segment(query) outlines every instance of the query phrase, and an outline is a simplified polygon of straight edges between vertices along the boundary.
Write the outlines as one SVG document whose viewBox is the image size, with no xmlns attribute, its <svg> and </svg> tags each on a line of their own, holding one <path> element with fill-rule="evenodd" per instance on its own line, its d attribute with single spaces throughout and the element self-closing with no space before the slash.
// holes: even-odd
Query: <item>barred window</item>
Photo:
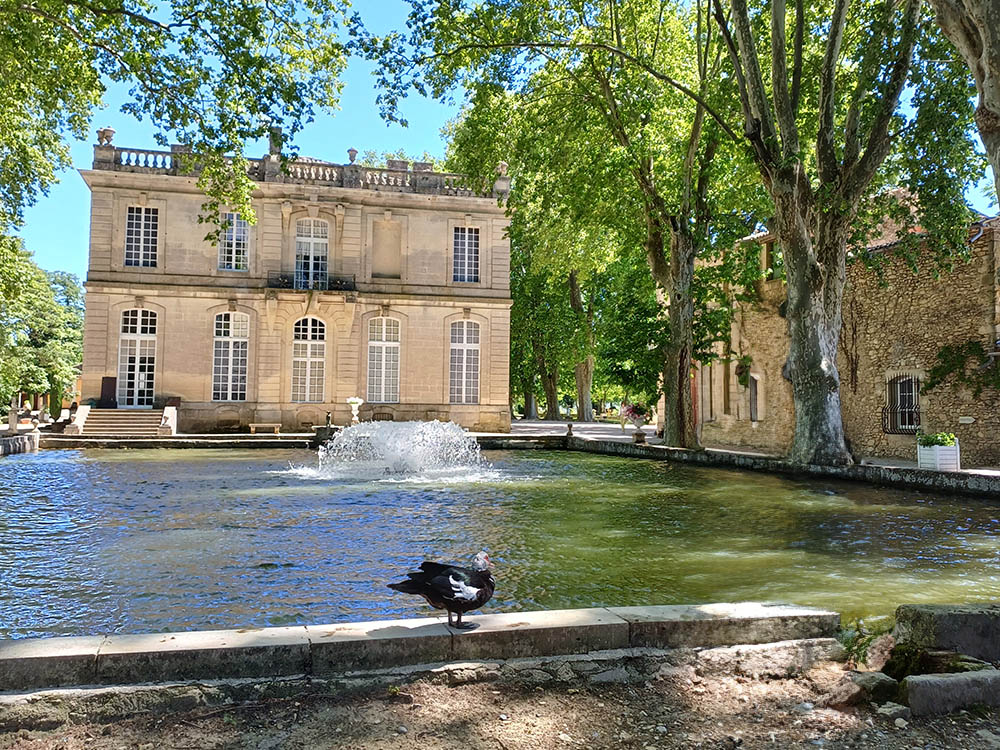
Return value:
<svg viewBox="0 0 1000 750">
<path fill-rule="evenodd" d="M 916 375 L 906 374 L 898 374 L 887 377 L 886 386 L 886 406 L 883 410 L 883 432 L 890 434 L 907 434 L 917 432 L 920 426 L 920 409 L 919 398 L 920 384 L 919 379 Z"/>
<path fill-rule="evenodd" d="M 158 228 L 158 208 L 135 206 L 128 206 L 127 210 L 124 257 L 124 265 L 136 267 L 156 267 L 157 263 Z"/>
<path fill-rule="evenodd" d="M 755 422 L 759 421 L 758 393 L 759 385 L 758 378 L 751 374 L 748 381 L 749 401 L 749 416 L 751 421 Z"/>
<path fill-rule="evenodd" d="M 455 227 L 453 235 L 453 282 L 479 282 L 479 275 L 480 239 L 478 227 Z"/>
<path fill-rule="evenodd" d="M 292 392 L 291 401 L 296 402 L 320 402 L 324 401 L 325 385 L 325 323 L 315 318 L 303 318 L 296 322 L 293 329 L 292 373 Z"/>
<path fill-rule="evenodd" d="M 301 219 L 296 222 L 296 246 L 295 289 L 327 289 L 329 225 L 326 221 L 319 219 Z"/>
<path fill-rule="evenodd" d="M 479 403 L 480 335 L 480 324 L 470 321 L 460 321 L 452 324 L 450 330 L 451 337 L 450 362 L 450 403 L 457 404 L 465 403 L 474 404 Z"/>
<path fill-rule="evenodd" d="M 400 324 L 398 320 L 392 318 L 376 317 L 369 321 L 368 370 L 368 401 L 372 403 L 398 403 L 399 397 Z"/>
<path fill-rule="evenodd" d="M 249 270 L 248 257 L 248 250 L 249 228 L 247 221 L 235 213 L 222 213 L 223 226 L 220 234 L 219 255 L 219 270 L 237 271 L 245 271 Z"/>
<path fill-rule="evenodd" d="M 213 401 L 246 401 L 247 389 L 249 328 L 249 315 L 242 313 L 225 312 L 215 316 L 215 329 L 213 357 Z"/>
</svg>

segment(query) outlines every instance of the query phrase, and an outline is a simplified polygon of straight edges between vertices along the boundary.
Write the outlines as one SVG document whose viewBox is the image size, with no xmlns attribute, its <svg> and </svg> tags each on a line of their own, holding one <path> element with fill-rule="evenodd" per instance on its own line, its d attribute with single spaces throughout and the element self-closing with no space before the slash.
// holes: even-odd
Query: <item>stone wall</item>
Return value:
<svg viewBox="0 0 1000 750">
<path fill-rule="evenodd" d="M 987 227 L 975 243 L 967 260 L 956 262 L 951 272 L 940 272 L 929 250 L 918 257 L 915 270 L 904 260 L 887 253 L 880 273 L 858 262 L 848 265 L 840 356 L 838 357 L 845 429 L 852 450 L 857 457 L 878 457 L 916 460 L 916 442 L 913 434 L 894 435 L 883 432 L 882 410 L 887 404 L 887 380 L 894 373 L 906 373 L 924 381 L 942 346 L 976 340 L 989 348 L 1000 330 L 1000 231 Z M 778 311 L 786 293 L 782 281 L 762 282 L 759 302 L 737 310 L 731 345 L 734 358 L 747 353 L 753 358 L 749 374 L 758 376 L 758 421 L 748 419 L 748 389 L 738 383 L 734 372 L 725 378 L 723 363 L 713 365 L 717 404 L 726 402 L 725 387 L 730 389 L 731 412 L 703 422 L 702 435 L 705 445 L 716 447 L 741 447 L 784 455 L 793 436 L 794 412 L 790 384 L 780 376 L 788 348 L 787 323 Z M 1000 392 L 988 388 L 977 398 L 969 391 L 946 383 L 920 396 L 921 426 L 925 432 L 952 431 L 959 437 L 964 467 L 1000 465 Z M 699 371 L 697 384 L 704 385 L 705 375 Z"/>
</svg>

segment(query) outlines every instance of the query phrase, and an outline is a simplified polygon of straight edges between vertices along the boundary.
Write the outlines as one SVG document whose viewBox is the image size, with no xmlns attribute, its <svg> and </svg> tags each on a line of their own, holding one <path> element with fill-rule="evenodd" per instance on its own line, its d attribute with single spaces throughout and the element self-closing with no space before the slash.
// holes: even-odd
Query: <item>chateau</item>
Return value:
<svg viewBox="0 0 1000 750">
<path fill-rule="evenodd" d="M 253 423 L 279 423 L 284 430 L 299 431 L 324 422 L 329 411 L 336 425 L 350 422 L 349 397 L 362 397 L 361 418 L 397 420 L 452 420 L 469 429 L 509 431 L 509 224 L 501 204 L 510 186 L 504 164 L 490 194 L 477 194 L 462 176 L 431 171 L 431 164 L 389 160 L 386 169 L 355 165 L 356 150 L 350 148 L 346 165 L 299 157 L 283 166 L 276 150 L 249 164 L 256 224 L 223 207 L 223 228 L 218 243 L 204 240 L 209 226 L 199 222 L 205 196 L 180 164 L 181 146 L 167 152 L 115 147 L 107 130 L 100 132 L 92 169 L 80 171 L 92 194 L 81 404 L 139 410 L 175 406 L 173 430 L 184 432 L 243 429 Z"/>
<path fill-rule="evenodd" d="M 987 353 L 985 366 L 977 359 L 966 364 L 970 373 L 981 367 L 1000 367 L 1000 219 L 985 219 L 970 226 L 968 258 L 955 260 L 951 271 L 939 269 L 931 248 L 925 246 L 912 263 L 893 253 L 897 240 L 894 229 L 886 227 L 882 238 L 868 250 L 882 262 L 880 272 L 859 261 L 848 262 L 838 362 L 844 430 L 855 457 L 916 460 L 916 433 L 952 432 L 958 436 L 964 467 L 1000 465 L 1000 392 L 990 387 L 980 390 L 957 382 L 954 375 L 927 391 L 924 387 L 943 349 L 977 345 Z M 704 446 L 785 454 L 791 443 L 795 421 L 791 384 L 781 375 L 790 345 L 783 304 L 787 294 L 774 239 L 766 234 L 748 239 L 760 243 L 765 276 L 754 291 L 755 301 L 738 305 L 728 346 L 717 346 L 718 361 L 698 367 L 693 382 L 698 425 Z"/>
</svg>

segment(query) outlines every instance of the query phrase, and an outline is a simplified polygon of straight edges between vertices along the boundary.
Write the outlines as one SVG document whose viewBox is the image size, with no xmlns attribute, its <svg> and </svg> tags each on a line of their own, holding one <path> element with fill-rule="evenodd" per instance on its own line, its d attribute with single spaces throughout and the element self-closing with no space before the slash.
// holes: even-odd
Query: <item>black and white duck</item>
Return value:
<svg viewBox="0 0 1000 750">
<path fill-rule="evenodd" d="M 408 579 L 397 583 L 388 584 L 389 588 L 405 593 L 422 596 L 431 606 L 448 611 L 448 625 L 457 629 L 470 629 L 476 626 L 470 622 L 462 623 L 462 613 L 481 608 L 492 598 L 495 588 L 495 580 L 490 570 L 493 566 L 487 553 L 481 550 L 475 557 L 471 568 L 425 561 L 421 565 L 419 570 L 408 573 Z M 458 616 L 453 623 L 453 614 Z"/>
</svg>

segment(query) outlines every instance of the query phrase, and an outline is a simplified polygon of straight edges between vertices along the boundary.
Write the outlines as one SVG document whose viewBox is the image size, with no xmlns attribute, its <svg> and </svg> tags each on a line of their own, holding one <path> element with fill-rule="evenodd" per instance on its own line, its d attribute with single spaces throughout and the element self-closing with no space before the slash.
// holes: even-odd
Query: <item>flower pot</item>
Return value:
<svg viewBox="0 0 1000 750">
<path fill-rule="evenodd" d="M 922 446 L 918 444 L 917 448 L 918 468 L 941 471 L 960 471 L 960 451 L 957 439 L 956 444 L 952 446 Z"/>
</svg>

